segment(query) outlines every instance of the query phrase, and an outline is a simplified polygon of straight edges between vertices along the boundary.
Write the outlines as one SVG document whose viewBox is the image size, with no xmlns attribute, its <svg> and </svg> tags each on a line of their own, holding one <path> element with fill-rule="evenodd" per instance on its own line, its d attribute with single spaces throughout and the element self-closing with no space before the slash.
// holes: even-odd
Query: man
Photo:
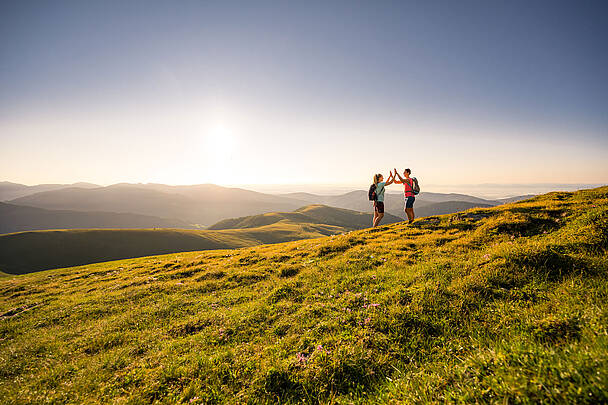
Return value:
<svg viewBox="0 0 608 405">
<path fill-rule="evenodd" d="M 395 173 L 399 178 L 399 180 L 395 180 L 395 184 L 404 184 L 404 189 L 405 209 L 404 209 L 410 223 L 414 222 L 415 216 L 413 207 L 415 200 L 414 186 L 413 179 L 409 177 L 411 176 L 411 171 L 408 167 L 404 172 L 405 179 L 397 173 L 397 169 L 395 169 Z"/>
</svg>

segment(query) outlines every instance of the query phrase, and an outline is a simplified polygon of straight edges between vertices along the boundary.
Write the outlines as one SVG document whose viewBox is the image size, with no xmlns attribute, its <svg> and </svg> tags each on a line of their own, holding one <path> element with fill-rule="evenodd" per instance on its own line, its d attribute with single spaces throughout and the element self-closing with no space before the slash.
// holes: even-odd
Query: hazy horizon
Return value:
<svg viewBox="0 0 608 405">
<path fill-rule="evenodd" d="M 464 194 L 487 199 L 498 199 L 533 194 L 542 194 L 554 191 L 573 191 L 598 187 L 606 185 L 606 183 L 583 183 L 559 184 L 555 183 L 535 184 L 454 184 L 447 185 L 433 184 L 425 184 L 421 181 L 423 192 Z M 308 193 L 328 196 L 333 195 L 338 195 L 357 190 L 365 190 L 368 184 L 249 184 L 225 184 L 221 186 L 232 188 L 240 188 L 253 191 L 270 194 Z M 0 183 L 4 182 L 34 186 L 45 184 L 64 184 L 68 185 L 82 183 L 93 184 L 103 187 L 111 186 L 117 184 L 163 184 L 171 186 L 193 186 L 203 184 L 215 184 L 213 183 L 179 184 L 133 182 L 125 182 L 101 184 L 84 181 L 72 181 L 63 183 L 59 182 L 26 184 L 8 180 L 0 180 Z M 396 194 L 402 194 L 401 186 L 395 185 L 387 187 L 387 193 Z"/>
<path fill-rule="evenodd" d="M 172 184 L 329 184 L 338 187 L 366 186 L 374 173 L 409 167 L 425 185 L 504 184 L 604 184 L 608 182 L 608 59 L 603 38 L 608 37 L 605 2 L 424 3 L 358 2 L 255 3 L 241 2 L 92 2 L 58 1 L 49 3 L 3 2 L 0 6 L 0 174 L 23 184 L 63 182 L 76 178 L 99 184 L 139 181 Z"/>
</svg>

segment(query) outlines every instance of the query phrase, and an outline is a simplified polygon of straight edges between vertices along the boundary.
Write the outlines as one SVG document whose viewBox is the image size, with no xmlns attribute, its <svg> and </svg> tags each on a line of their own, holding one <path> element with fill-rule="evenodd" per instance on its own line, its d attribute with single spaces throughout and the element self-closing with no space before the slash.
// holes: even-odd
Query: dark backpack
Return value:
<svg viewBox="0 0 608 405">
<path fill-rule="evenodd" d="M 412 190 L 413 188 L 413 193 L 416 195 L 420 193 L 420 187 L 418 181 L 416 177 L 414 177 L 413 180 L 413 185 Z"/>
<path fill-rule="evenodd" d="M 413 177 L 412 177 L 410 182 L 406 182 L 410 187 L 411 191 L 414 195 L 418 195 L 420 192 L 420 187 L 417 178 Z"/>
<path fill-rule="evenodd" d="M 368 197 L 370 201 L 377 201 L 376 186 L 376 184 L 372 184 L 369 189 L 368 193 Z"/>
</svg>

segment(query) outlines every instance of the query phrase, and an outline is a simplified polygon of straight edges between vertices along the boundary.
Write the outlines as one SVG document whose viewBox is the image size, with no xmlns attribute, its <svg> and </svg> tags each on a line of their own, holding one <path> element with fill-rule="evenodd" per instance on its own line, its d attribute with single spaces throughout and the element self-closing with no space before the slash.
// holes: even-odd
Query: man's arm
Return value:
<svg viewBox="0 0 608 405">
<path fill-rule="evenodd" d="M 397 171 L 397 169 L 395 169 L 395 173 L 397 177 L 398 176 L 400 181 L 396 181 L 396 183 L 401 184 L 405 183 L 404 182 L 404 180 L 401 176 Z"/>
</svg>

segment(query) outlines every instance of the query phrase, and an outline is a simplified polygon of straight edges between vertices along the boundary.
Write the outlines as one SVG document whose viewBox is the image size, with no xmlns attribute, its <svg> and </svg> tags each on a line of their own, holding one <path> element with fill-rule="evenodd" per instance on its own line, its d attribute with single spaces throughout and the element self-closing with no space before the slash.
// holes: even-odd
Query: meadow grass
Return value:
<svg viewBox="0 0 608 405">
<path fill-rule="evenodd" d="M 570 193 L 552 193 L 519 203 L 418 220 L 411 225 L 401 223 L 323 238 L 241 249 L 170 254 L 0 278 L 0 397 L 7 403 L 441 403 L 606 403 L 608 399 L 608 187 Z"/>
</svg>

